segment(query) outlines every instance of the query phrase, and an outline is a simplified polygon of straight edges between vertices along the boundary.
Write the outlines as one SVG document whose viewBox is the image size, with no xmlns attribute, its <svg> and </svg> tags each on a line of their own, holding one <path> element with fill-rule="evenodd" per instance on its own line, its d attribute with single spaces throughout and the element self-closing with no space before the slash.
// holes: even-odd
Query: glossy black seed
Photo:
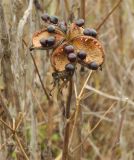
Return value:
<svg viewBox="0 0 134 160">
<path fill-rule="evenodd" d="M 87 55 L 86 52 L 82 51 L 80 51 L 80 53 L 79 51 L 77 55 L 79 59 L 84 60 L 85 59 Z"/>
<path fill-rule="evenodd" d="M 68 60 L 71 62 L 75 62 L 77 58 L 76 54 L 74 53 L 70 53 L 68 56 Z"/>
<path fill-rule="evenodd" d="M 62 31 L 66 33 L 67 31 L 67 26 L 63 25 L 58 26 L 60 27 Z"/>
<path fill-rule="evenodd" d="M 97 36 L 97 31 L 94 29 L 86 28 L 85 30 L 84 28 L 83 34 L 86 35 L 91 36 L 96 38 Z"/>
<path fill-rule="evenodd" d="M 80 27 L 82 27 L 83 26 L 85 22 L 84 19 L 80 19 L 76 20 L 75 24 Z"/>
<path fill-rule="evenodd" d="M 75 70 L 75 66 L 72 64 L 70 63 L 65 65 L 65 70 L 69 72 L 73 72 Z"/>
<path fill-rule="evenodd" d="M 41 17 L 44 22 L 45 20 L 45 22 L 49 20 L 50 18 L 50 16 L 46 13 L 44 13 Z"/>
<path fill-rule="evenodd" d="M 54 24 L 57 24 L 58 22 L 58 17 L 56 16 L 50 16 L 50 22 Z"/>
<path fill-rule="evenodd" d="M 89 69 L 96 70 L 100 67 L 98 65 L 95 61 L 90 63 L 89 62 L 88 67 Z"/>
<path fill-rule="evenodd" d="M 67 54 L 74 52 L 74 47 L 72 45 L 68 45 L 67 47 L 66 45 L 64 49 Z"/>
<path fill-rule="evenodd" d="M 55 26 L 51 25 L 50 24 L 47 28 L 47 31 L 50 33 L 54 33 L 55 31 Z"/>
<path fill-rule="evenodd" d="M 47 47 L 47 39 L 43 38 L 41 40 L 40 38 L 40 43 L 43 47 Z"/>
<path fill-rule="evenodd" d="M 52 36 L 48 38 L 47 41 L 47 45 L 49 46 L 53 46 L 55 43 L 55 37 Z"/>
</svg>

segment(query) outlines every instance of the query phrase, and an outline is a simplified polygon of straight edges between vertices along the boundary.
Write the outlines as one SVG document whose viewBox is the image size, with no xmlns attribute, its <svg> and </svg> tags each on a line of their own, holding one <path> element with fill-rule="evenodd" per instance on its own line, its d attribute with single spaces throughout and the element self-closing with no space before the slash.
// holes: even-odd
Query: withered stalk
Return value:
<svg viewBox="0 0 134 160">
<path fill-rule="evenodd" d="M 62 160 L 67 160 L 68 158 L 68 150 L 69 138 L 69 134 L 70 124 L 69 120 L 70 114 L 71 101 L 72 95 L 72 78 L 69 82 L 68 94 L 66 106 L 66 114 L 65 112 L 66 123 L 64 133 L 64 138 L 63 147 Z"/>
</svg>

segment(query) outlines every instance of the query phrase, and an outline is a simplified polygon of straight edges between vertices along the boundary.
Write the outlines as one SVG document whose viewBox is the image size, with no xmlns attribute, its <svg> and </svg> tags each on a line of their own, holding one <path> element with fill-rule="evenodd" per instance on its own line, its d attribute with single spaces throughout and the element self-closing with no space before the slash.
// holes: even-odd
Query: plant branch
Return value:
<svg viewBox="0 0 134 160">
<path fill-rule="evenodd" d="M 47 92 L 45 87 L 41 78 L 41 75 L 40 74 L 36 63 L 34 57 L 30 51 L 30 54 L 32 59 L 37 73 L 42 87 L 44 92 L 44 93 L 49 101 L 51 101 L 51 100 L 48 93 Z"/>
<path fill-rule="evenodd" d="M 118 1 L 111 10 L 104 18 L 101 22 L 96 28 L 97 31 L 99 31 L 102 26 L 103 26 L 106 21 L 114 11 L 115 11 L 122 1 L 123 0 L 118 0 Z"/>
<path fill-rule="evenodd" d="M 121 117 L 118 130 L 117 131 L 116 138 L 115 136 L 115 141 L 112 148 L 111 155 L 111 160 L 115 159 L 114 158 L 114 152 L 116 147 L 119 143 L 120 141 L 120 137 L 123 125 L 125 114 L 125 110 L 124 108 L 121 114 Z"/>
<path fill-rule="evenodd" d="M 90 78 L 93 71 L 90 71 L 90 72 L 82 87 L 82 88 L 78 96 L 77 95 L 76 85 L 74 85 L 75 87 L 74 86 L 75 90 L 75 93 L 77 97 L 76 98 L 76 109 L 74 118 L 74 122 L 71 134 L 70 139 L 69 148 L 70 148 L 72 141 L 73 137 L 76 124 L 80 109 L 80 101 L 84 90 L 86 85 L 87 85 L 89 78 Z"/>
<path fill-rule="evenodd" d="M 20 149 L 25 157 L 26 160 L 30 160 L 29 159 L 20 141 L 16 133 L 14 135 L 17 143 L 20 148 Z"/>
<path fill-rule="evenodd" d="M 67 122 L 66 120 L 66 124 L 64 134 L 64 140 L 63 147 L 62 160 L 67 160 L 68 158 L 68 147 L 69 139 L 69 135 L 70 121 L 69 122 L 70 112 L 71 101 L 72 95 L 72 78 L 69 82 L 69 86 L 68 90 L 69 88 L 68 94 L 66 106 L 66 111 L 65 115 Z"/>
</svg>

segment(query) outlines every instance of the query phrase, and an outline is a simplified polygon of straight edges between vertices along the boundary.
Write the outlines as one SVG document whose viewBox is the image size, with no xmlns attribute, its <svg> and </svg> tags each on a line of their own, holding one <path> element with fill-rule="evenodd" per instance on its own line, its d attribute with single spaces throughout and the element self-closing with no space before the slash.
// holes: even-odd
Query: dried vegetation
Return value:
<svg viewBox="0 0 134 160">
<path fill-rule="evenodd" d="M 133 110 L 134 112 L 134 44 L 134 0 L 123 0 L 113 14 L 108 18 L 104 24 L 100 27 L 102 20 L 113 7 L 118 0 L 50 0 L 0 0 L 0 79 L 0 159 L 3 160 L 53 160 L 90 160 L 134 160 L 134 144 L 133 139 L 134 131 L 133 127 L 134 119 Z M 98 29 L 98 36 L 104 47 L 105 53 L 105 63 L 103 64 L 102 71 L 98 70 L 93 72 L 86 69 L 83 71 L 79 65 L 72 81 L 59 94 L 59 88 L 55 87 L 51 97 L 48 93 L 52 88 L 52 76 L 53 68 L 50 62 L 50 57 L 51 51 L 36 50 L 31 53 L 29 49 L 32 43 L 32 37 L 35 32 L 44 28 L 44 24 L 41 20 L 41 16 L 45 11 L 52 15 L 57 15 L 62 20 L 66 21 L 76 19 L 80 17 L 84 18 L 86 23 L 85 26 Z M 38 38 L 41 34 L 36 32 Z M 71 102 L 70 112 L 66 107 L 70 107 Z M 75 41 L 76 45 L 80 41 Z M 39 48 L 41 44 L 36 44 Z M 46 33 L 43 31 L 46 37 Z M 59 39 L 62 37 L 56 37 Z"/>
</svg>

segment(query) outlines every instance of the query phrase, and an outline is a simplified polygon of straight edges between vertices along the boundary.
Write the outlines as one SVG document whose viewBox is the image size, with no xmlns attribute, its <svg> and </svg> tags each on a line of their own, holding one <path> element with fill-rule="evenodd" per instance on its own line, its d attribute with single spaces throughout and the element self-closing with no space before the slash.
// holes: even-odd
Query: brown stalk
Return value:
<svg viewBox="0 0 134 160">
<path fill-rule="evenodd" d="M 70 137 L 69 147 L 71 151 L 71 147 L 75 145 L 76 146 L 80 144 L 81 144 L 81 135 L 80 131 L 81 132 L 80 126 L 81 122 L 80 124 L 81 120 L 81 108 L 80 104 L 84 90 L 87 84 L 90 77 L 91 77 L 92 72 L 91 70 L 87 77 L 80 91 L 79 95 L 77 95 L 76 85 L 74 85 L 75 92 L 76 98 L 76 108 L 74 117 L 74 121 L 71 134 Z M 80 160 L 81 158 L 81 151 L 82 151 L 81 147 L 79 147 L 79 151 L 78 149 L 76 153 L 73 153 L 73 158 Z M 75 139 L 75 143 L 73 142 L 73 138 Z"/>
<path fill-rule="evenodd" d="M 86 3 L 84 2 L 87 0 L 81 0 L 80 3 L 80 10 L 81 18 L 85 19 L 85 7 Z"/>
<path fill-rule="evenodd" d="M 44 93 L 49 101 L 50 101 L 50 98 L 47 92 L 45 87 L 41 78 L 41 75 L 40 74 L 37 66 L 34 58 L 31 52 L 30 53 L 32 59 L 37 73 L 42 87 L 44 92 Z"/>
<path fill-rule="evenodd" d="M 19 147 L 24 156 L 26 160 L 30 160 L 29 159 L 20 141 L 19 138 L 15 132 L 14 136 Z"/>
<path fill-rule="evenodd" d="M 119 123 L 119 127 L 117 131 L 117 132 L 114 143 L 113 144 L 111 154 L 111 159 L 109 160 L 114 160 L 115 158 L 114 159 L 115 154 L 115 150 L 118 145 L 119 145 L 120 141 L 120 137 L 123 126 L 124 119 L 125 115 L 125 111 L 126 111 L 124 108 L 121 114 L 121 118 Z"/>
<path fill-rule="evenodd" d="M 70 124 L 69 120 L 70 114 L 71 101 L 72 95 L 72 78 L 69 82 L 68 94 L 66 106 L 66 111 L 65 115 L 66 119 L 66 124 L 64 134 L 63 150 L 62 156 L 62 160 L 67 160 L 68 158 L 68 151 L 69 137 L 69 132 Z"/>
<path fill-rule="evenodd" d="M 122 1 L 123 0 L 118 0 L 118 1 L 111 10 L 103 19 L 100 24 L 96 27 L 96 30 L 99 31 L 102 26 L 103 26 L 106 21 L 110 16 L 118 7 Z"/>
<path fill-rule="evenodd" d="M 41 78 L 41 75 L 40 74 L 35 60 L 34 57 L 30 51 L 30 54 L 33 61 L 36 71 L 40 81 L 41 85 L 43 89 L 44 93 L 49 101 L 51 101 L 49 94 L 47 92 L 45 87 Z M 24 39 L 23 40 L 24 45 L 28 48 L 28 46 Z"/>
</svg>

